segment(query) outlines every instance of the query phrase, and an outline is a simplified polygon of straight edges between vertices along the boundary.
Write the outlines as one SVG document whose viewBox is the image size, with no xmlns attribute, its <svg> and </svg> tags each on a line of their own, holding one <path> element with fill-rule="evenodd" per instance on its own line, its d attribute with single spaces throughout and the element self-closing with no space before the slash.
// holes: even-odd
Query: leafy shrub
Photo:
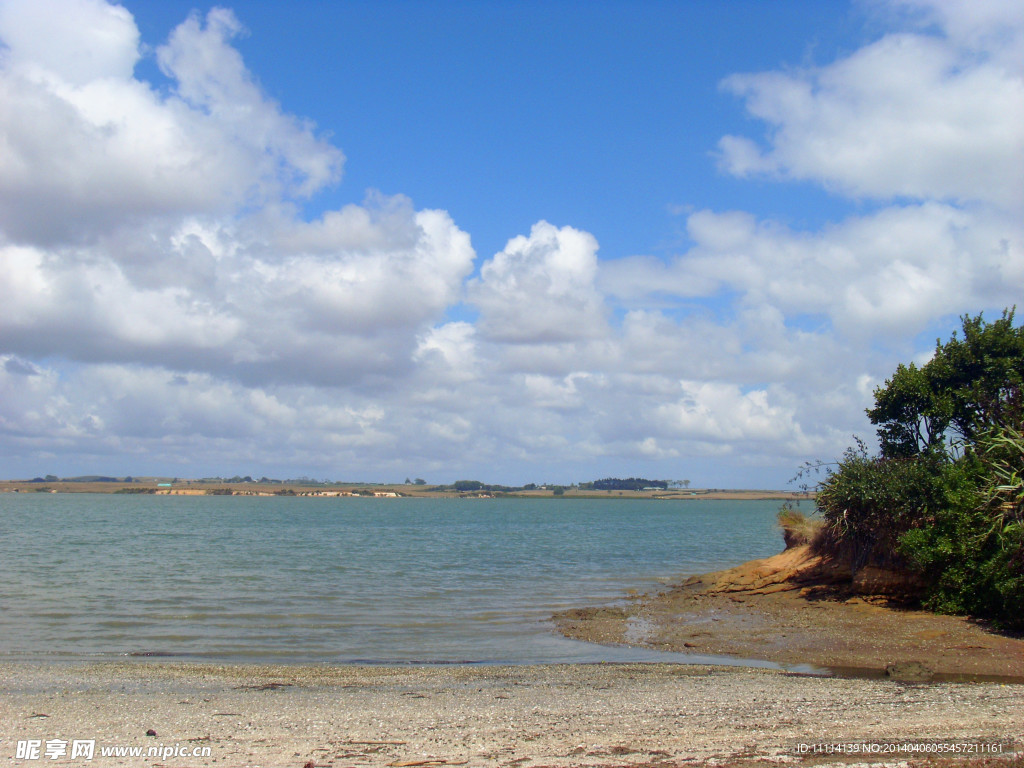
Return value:
<svg viewBox="0 0 1024 768">
<path fill-rule="evenodd" d="M 909 562 L 927 577 L 927 587 L 921 601 L 926 608 L 943 613 L 969 614 L 990 618 L 1007 627 L 1024 627 L 1024 571 L 1021 567 L 1020 556 L 1024 541 L 1019 527 L 1006 533 L 995 533 L 991 526 L 991 518 L 981 506 L 942 509 L 931 524 L 909 531 L 902 537 L 901 550 Z"/>
<path fill-rule="evenodd" d="M 863 443 L 859 442 L 857 446 L 846 451 L 837 469 L 830 472 L 819 488 L 817 505 L 824 519 L 821 547 L 848 560 L 855 571 L 866 564 L 897 565 L 902 562 L 898 548 L 901 535 L 918 526 L 945 503 L 945 491 L 941 469 L 942 461 L 938 456 L 926 455 L 907 459 L 870 457 Z"/>
<path fill-rule="evenodd" d="M 1011 526 L 1020 527 L 1024 522 L 1024 432 L 1024 428 L 1007 425 L 990 431 L 978 442 L 978 456 L 988 473 L 988 482 L 985 488 L 986 502 L 993 511 L 994 522 L 1001 529 Z"/>
<path fill-rule="evenodd" d="M 875 408 L 867 410 L 870 419 L 877 427 L 882 456 L 870 457 L 863 442 L 847 450 L 836 468 L 827 470 L 816 500 L 825 524 L 818 548 L 847 560 L 855 571 L 867 563 L 914 570 L 924 577 L 923 605 L 933 610 L 992 618 L 1006 627 L 1024 627 L 1024 345 L 1024 327 L 1015 327 L 1012 308 L 993 324 L 985 323 L 981 316 L 963 316 L 963 337 L 937 343 L 935 356 L 921 368 L 900 365 L 893 377 L 875 391 Z"/>
<path fill-rule="evenodd" d="M 946 493 L 945 503 L 939 505 L 915 526 L 899 535 L 898 550 L 910 567 L 925 576 L 926 589 L 922 603 L 930 609 L 945 613 L 972 613 L 972 605 L 991 602 L 977 593 L 982 581 L 981 565 L 986 556 L 987 516 L 983 509 L 977 466 L 963 462 L 947 466 L 942 476 Z"/>
</svg>

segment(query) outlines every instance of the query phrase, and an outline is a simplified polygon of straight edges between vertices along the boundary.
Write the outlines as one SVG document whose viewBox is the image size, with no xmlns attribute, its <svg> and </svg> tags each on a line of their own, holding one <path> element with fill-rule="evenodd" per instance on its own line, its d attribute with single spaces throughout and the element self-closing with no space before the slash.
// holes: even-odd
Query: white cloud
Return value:
<svg viewBox="0 0 1024 768">
<path fill-rule="evenodd" d="M 340 151 L 314 136 L 312 126 L 284 113 L 256 87 L 229 41 L 239 28 L 230 12 L 214 9 L 203 26 L 195 15 L 182 24 L 159 53 L 160 62 L 177 86 L 175 94 L 163 96 L 132 76 L 138 45 L 138 31 L 125 9 L 87 0 L 5 0 L 0 17 L 0 37 L 10 50 L 0 61 L 0 224 L 7 237 L 33 242 L 73 242 L 106 234 L 132 220 L 187 214 L 229 214 L 247 205 L 272 202 L 287 194 L 307 195 L 338 179 L 343 159 Z"/>
<path fill-rule="evenodd" d="M 998 62 L 1010 69 L 1020 69 L 1024 56 L 1024 22 L 1019 4 L 1014 0 L 892 0 L 893 11 L 909 11 L 923 28 L 936 27 L 949 39 L 962 49 L 973 51 L 984 59 Z"/>
<path fill-rule="evenodd" d="M 668 299 L 694 298 L 713 294 L 720 285 L 719 280 L 692 272 L 686 272 L 673 268 L 660 259 L 649 256 L 630 256 L 606 261 L 601 263 L 596 282 L 599 289 L 603 294 L 617 297 L 621 301 L 628 303 L 635 300 L 648 307 L 659 298 Z"/>
<path fill-rule="evenodd" d="M 131 15 L 125 8 L 98 0 L 32 0 L 28 2 L 6 1 L 0 5 L 0 36 L 7 48 L 7 64 L 39 73 L 47 73 L 68 83 L 79 85 L 106 78 L 129 79 L 139 58 L 139 33 Z"/>
<path fill-rule="evenodd" d="M 277 222 L 272 247 L 288 253 L 301 253 L 311 255 L 323 255 L 413 248 L 420 233 L 414 218 L 412 201 L 401 195 L 389 197 L 372 192 L 364 205 L 347 205 L 339 210 L 327 211 L 316 220 L 308 223 L 289 218 Z"/>
<path fill-rule="evenodd" d="M 139 43 L 133 20 L 122 8 L 81 0 L 49 0 L 41 4 L 7 1 L 0 16 L 0 33 L 10 49 L 0 68 L 0 144 L 0 345 L 25 355 L 54 355 L 85 362 L 143 362 L 258 381 L 282 379 L 330 384 L 350 383 L 408 367 L 418 334 L 457 300 L 474 257 L 468 238 L 443 211 L 416 211 L 406 198 L 370 195 L 365 206 L 350 205 L 308 223 L 299 218 L 291 201 L 337 179 L 342 152 L 314 136 L 314 127 L 285 113 L 263 95 L 229 41 L 241 28 L 231 12 L 215 8 L 203 21 L 194 14 L 175 30 L 157 58 L 174 85 L 167 97 L 132 76 Z M 105 40 L 110 49 L 99 63 L 88 57 Z M 69 35 L 83 44 L 58 44 Z"/>
<path fill-rule="evenodd" d="M 456 299 L 474 258 L 468 239 L 443 212 L 409 210 L 404 228 L 416 234 L 409 246 L 388 249 L 260 258 L 266 244 L 227 248 L 220 241 L 232 233 L 213 230 L 198 232 L 188 224 L 157 252 L 157 264 L 167 272 L 167 282 L 118 262 L 117 256 L 98 247 L 53 252 L 19 246 L 0 247 L 0 346 L 27 355 L 54 355 L 89 362 L 134 360 L 249 379 L 283 379 L 328 384 L 350 382 L 407 366 L 421 329 L 437 320 Z"/>
<path fill-rule="evenodd" d="M 675 295 L 683 299 L 695 296 L 688 286 L 705 285 L 705 295 L 738 290 L 745 305 L 768 305 L 791 319 L 803 315 L 820 315 L 850 338 L 880 334 L 914 335 L 936 317 L 974 311 L 980 306 L 1010 305 L 1019 300 L 1019 286 L 1024 284 L 1024 225 L 1009 215 L 990 209 L 963 209 L 940 203 L 927 204 L 884 208 L 869 215 L 856 216 L 814 232 L 800 232 L 771 221 L 759 221 L 748 213 L 699 211 L 690 216 L 686 225 L 695 246 L 668 264 L 641 263 L 629 281 L 616 279 L 616 275 L 637 262 L 607 265 L 612 278 L 599 281 L 611 293 L 624 292 L 626 301 L 637 302 L 648 296 Z"/>
<path fill-rule="evenodd" d="M 163 71 L 177 83 L 177 93 L 198 115 L 209 116 L 221 131 L 262 161 L 261 181 L 265 184 L 270 180 L 290 184 L 287 188 L 306 196 L 338 178 L 343 157 L 339 151 L 314 137 L 311 125 L 281 112 L 278 105 L 268 100 L 253 80 L 240 55 L 228 42 L 243 29 L 233 13 L 223 8 L 214 8 L 207 14 L 205 27 L 195 13 L 173 32 L 167 45 L 158 49 L 158 61 Z"/>
<path fill-rule="evenodd" d="M 414 356 L 415 360 L 426 367 L 442 370 L 442 375 L 448 382 L 469 380 L 476 376 L 479 363 L 476 342 L 476 329 L 472 324 L 461 321 L 447 323 L 431 329 L 421 337 Z"/>
<path fill-rule="evenodd" d="M 480 329 L 487 337 L 504 342 L 524 343 L 569 341 L 603 335 L 605 331 L 605 312 L 600 295 L 593 285 L 597 270 L 597 241 L 591 234 L 568 227 L 558 228 L 544 221 L 534 225 L 529 236 L 518 236 L 509 241 L 504 250 L 485 263 L 481 269 L 479 279 L 469 282 L 469 299 L 481 309 Z"/>
<path fill-rule="evenodd" d="M 658 407 L 657 418 L 663 425 L 663 430 L 672 436 L 742 444 L 754 440 L 762 442 L 790 441 L 801 438 L 801 430 L 792 411 L 771 403 L 767 390 L 754 390 L 744 393 L 735 385 L 726 383 L 681 381 L 679 399 Z"/>
<path fill-rule="evenodd" d="M 827 66 L 796 71 L 735 75 L 722 83 L 727 90 L 743 98 L 749 112 L 769 126 L 768 146 L 763 150 L 747 137 L 725 136 L 719 144 L 722 164 L 729 172 L 741 176 L 761 174 L 820 182 L 845 195 L 882 199 L 905 197 L 921 200 L 979 201 L 1020 209 L 1024 197 L 1024 95 L 1024 59 L 1008 60 L 997 53 L 1019 45 L 1024 16 L 999 2 L 992 13 L 974 17 L 973 23 L 945 28 L 946 34 L 893 33 Z M 972 20 L 964 5 L 927 4 L 946 23 Z M 997 55 L 981 56 L 964 40 L 995 40 Z M 969 4 L 972 9 L 993 7 L 982 2 Z"/>
<path fill-rule="evenodd" d="M 370 192 L 364 202 L 304 217 L 304 200 L 340 179 L 343 153 L 264 94 L 231 41 L 243 30 L 229 10 L 185 19 L 156 54 L 171 87 L 161 92 L 135 77 L 140 35 L 128 11 L 94 0 L 0 1 L 0 251 L 0 447 L 37 473 L 51 459 L 106 473 L 181 466 L 180 475 L 235 471 L 376 477 L 479 472 L 490 480 L 566 481 L 558 472 L 668 474 L 715 456 L 735 484 L 781 483 L 804 458 L 837 454 L 864 425 L 863 410 L 893 361 L 927 354 L 912 339 L 949 315 L 1018 303 L 1024 273 L 1022 115 L 1019 17 L 1005 4 L 900 2 L 911 14 L 898 31 L 818 68 L 735 76 L 725 83 L 769 129 L 765 144 L 726 135 L 718 148 L 731 173 L 809 180 L 851 197 L 876 199 L 826 226 L 806 231 L 747 212 L 687 209 L 688 249 L 672 258 L 599 259 L 596 234 L 540 221 L 482 264 L 476 278 L 470 238 L 444 210 L 417 210 L 410 199 Z"/>
</svg>

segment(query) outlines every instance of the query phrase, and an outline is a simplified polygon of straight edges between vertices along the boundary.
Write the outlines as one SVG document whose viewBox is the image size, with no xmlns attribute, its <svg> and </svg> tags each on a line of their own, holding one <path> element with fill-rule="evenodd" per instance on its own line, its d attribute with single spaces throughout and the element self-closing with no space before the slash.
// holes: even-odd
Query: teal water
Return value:
<svg viewBox="0 0 1024 768">
<path fill-rule="evenodd" d="M 567 641 L 554 632 L 548 618 L 555 610 L 617 601 L 629 590 L 648 591 L 683 576 L 723 568 L 780 551 L 783 542 L 774 522 L 779 502 L 500 499 L 496 500 L 133 496 L 80 494 L 1 494 L 0 499 L 0 658 L 75 658 L 149 654 L 226 661 L 317 662 L 495 662 L 528 663 L 649 659 L 654 653 Z"/>
</svg>

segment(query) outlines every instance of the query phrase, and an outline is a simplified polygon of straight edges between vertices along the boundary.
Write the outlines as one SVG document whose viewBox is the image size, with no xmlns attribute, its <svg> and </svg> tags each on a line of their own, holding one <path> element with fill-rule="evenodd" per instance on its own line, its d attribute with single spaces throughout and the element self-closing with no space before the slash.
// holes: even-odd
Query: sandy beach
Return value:
<svg viewBox="0 0 1024 768">
<path fill-rule="evenodd" d="M 681 665 L 605 665 L 394 667 L 217 666 L 134 662 L 0 666 L 0 761 L 8 765 L 240 766 L 415 766 L 422 765 L 615 766 L 744 765 L 765 761 L 777 764 L 847 764 L 843 756 L 814 754 L 812 745 L 854 743 L 921 745 L 950 740 L 972 745 L 1021 743 L 1024 733 L 1024 685 L 953 683 L 913 684 L 884 680 L 809 677 L 769 670 Z M 17 741 L 53 741 L 96 740 L 94 759 L 17 759 Z M 178 757 L 103 757 L 101 747 L 179 748 Z M 877 754 L 859 764 L 918 764 L 923 753 Z M 998 765 L 1017 764 L 1004 749 Z M 956 758 L 955 765 L 977 764 Z"/>
<path fill-rule="evenodd" d="M 346 766 L 742 766 L 753 765 L 1024 766 L 1024 640 L 995 633 L 966 620 L 897 609 L 870 598 L 850 597 L 800 581 L 810 559 L 793 549 L 782 555 L 689 580 L 686 584 L 617 605 L 569 611 L 554 617 L 558 630 L 580 639 L 796 664 L 840 667 L 856 676 L 832 676 L 752 667 L 687 664 L 606 664 L 383 666 L 216 665 L 143 658 L 118 662 L 10 663 L 0 664 L 0 763 L 7 765 L 188 766 L 339 768 Z"/>
</svg>

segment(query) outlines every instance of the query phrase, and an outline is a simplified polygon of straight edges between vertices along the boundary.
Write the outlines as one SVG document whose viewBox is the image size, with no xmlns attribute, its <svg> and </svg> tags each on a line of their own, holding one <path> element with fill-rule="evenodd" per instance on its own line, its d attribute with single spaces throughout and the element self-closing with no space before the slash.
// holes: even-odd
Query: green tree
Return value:
<svg viewBox="0 0 1024 768">
<path fill-rule="evenodd" d="M 871 423 L 878 426 L 878 436 L 883 456 L 887 458 L 909 457 L 942 445 L 949 420 L 942 403 L 938 402 L 927 372 L 912 363 L 906 366 L 901 363 L 892 377 L 886 381 L 885 386 L 875 390 L 875 407 L 867 411 Z"/>
<path fill-rule="evenodd" d="M 870 458 L 863 444 L 848 451 L 835 469 L 829 468 L 815 501 L 826 523 L 821 545 L 856 568 L 869 562 L 913 570 L 923 578 L 922 603 L 933 610 L 983 615 L 1009 626 L 1024 627 L 1024 347 L 1024 327 L 1013 327 L 1014 311 L 1009 308 L 995 323 L 986 323 L 980 315 L 962 317 L 963 337 L 955 333 L 947 343 L 938 342 L 933 358 L 923 366 L 903 365 L 875 393 L 875 407 L 866 412 L 877 428 L 882 455 Z"/>
<path fill-rule="evenodd" d="M 875 391 L 875 407 L 866 411 L 871 423 L 877 426 L 882 456 L 886 458 L 904 458 L 930 451 L 955 452 L 974 443 L 981 434 L 993 428 L 1019 422 L 1022 409 L 1021 391 L 1024 386 L 1024 326 L 1013 328 L 1014 309 L 1006 309 L 999 320 L 988 324 L 982 317 L 962 316 L 962 338 L 955 332 L 945 345 L 938 339 L 933 358 L 919 369 L 913 363 L 899 366 L 895 374 Z"/>
</svg>

